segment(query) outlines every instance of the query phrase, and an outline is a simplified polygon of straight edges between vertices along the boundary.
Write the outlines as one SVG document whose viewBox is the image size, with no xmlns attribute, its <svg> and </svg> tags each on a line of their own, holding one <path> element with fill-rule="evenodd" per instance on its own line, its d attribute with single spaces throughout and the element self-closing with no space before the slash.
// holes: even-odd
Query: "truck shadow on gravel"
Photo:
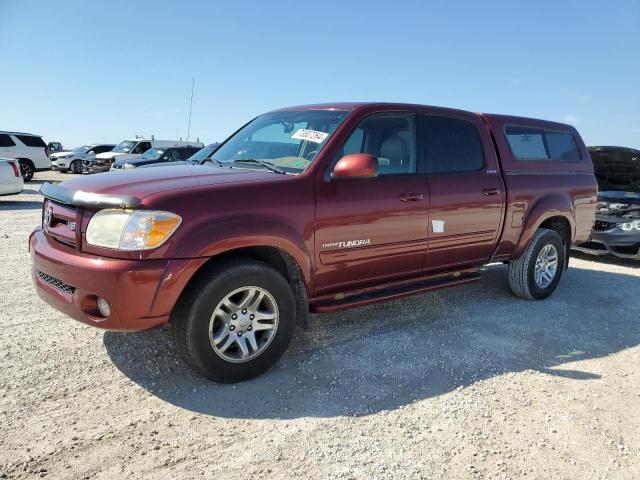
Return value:
<svg viewBox="0 0 640 480">
<path fill-rule="evenodd" d="M 14 200 L 0 199 L 0 211 L 19 210 L 25 210 L 42 209 L 42 201 L 36 201 Z"/>
<path fill-rule="evenodd" d="M 275 368 L 257 379 L 236 385 L 219 385 L 205 380 L 192 373 L 178 358 L 166 330 L 136 334 L 104 333 L 104 345 L 114 364 L 130 379 L 165 401 L 191 411 L 227 418 L 280 418 L 358 416 L 394 409 L 505 373 L 532 370 L 581 382 L 600 381 L 598 372 L 580 371 L 564 364 L 579 360 L 606 356 L 640 343 L 640 323 L 637 319 L 637 306 L 630 308 L 629 298 L 638 292 L 639 277 L 582 268 L 569 268 L 554 296 L 547 301 L 531 302 L 515 298 L 509 293 L 505 265 L 492 265 L 484 268 L 482 281 L 476 284 L 333 314 L 313 317 L 309 331 L 298 333 L 289 350 Z"/>
</svg>

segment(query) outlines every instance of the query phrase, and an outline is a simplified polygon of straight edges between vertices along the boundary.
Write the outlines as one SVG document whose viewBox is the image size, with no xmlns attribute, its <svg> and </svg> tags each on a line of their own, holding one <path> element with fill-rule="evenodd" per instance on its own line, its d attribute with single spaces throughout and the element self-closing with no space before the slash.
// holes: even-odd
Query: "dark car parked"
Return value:
<svg viewBox="0 0 640 480">
<path fill-rule="evenodd" d="M 631 148 L 608 146 L 595 146 L 589 148 L 599 189 L 597 212 L 591 241 L 574 247 L 577 250 L 592 254 L 610 254 L 623 258 L 640 260 L 640 151 Z"/>
<path fill-rule="evenodd" d="M 189 157 L 183 160 L 172 161 L 168 161 L 157 163 L 153 163 L 142 165 L 138 168 L 147 168 L 163 166 L 163 167 L 190 164 L 196 165 L 197 164 L 201 164 L 209 160 L 217 148 L 221 144 L 216 142 L 208 145 L 200 149 L 195 153 Z"/>
<path fill-rule="evenodd" d="M 152 148 L 146 151 L 141 157 L 134 159 L 130 159 L 119 161 L 115 161 L 111 167 L 111 170 L 128 170 L 144 166 L 156 164 L 180 162 L 184 163 L 187 159 L 202 149 L 194 146 L 180 146 L 178 147 L 164 147 Z"/>
</svg>

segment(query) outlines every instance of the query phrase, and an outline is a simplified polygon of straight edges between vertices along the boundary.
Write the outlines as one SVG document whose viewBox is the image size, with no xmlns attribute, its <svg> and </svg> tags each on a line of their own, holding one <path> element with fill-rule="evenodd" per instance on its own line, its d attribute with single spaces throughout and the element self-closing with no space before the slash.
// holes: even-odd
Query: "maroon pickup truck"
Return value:
<svg viewBox="0 0 640 480">
<path fill-rule="evenodd" d="M 288 346 L 297 325 L 305 327 L 310 312 L 330 312 L 480 280 L 478 268 L 490 262 L 508 262 L 511 291 L 524 299 L 544 299 L 554 291 L 567 264 L 570 246 L 590 240 L 597 201 L 597 186 L 589 153 L 576 130 L 568 125 L 532 119 L 405 104 L 343 103 L 286 108 L 261 115 L 244 125 L 201 164 L 101 174 L 43 186 L 43 222 L 29 237 L 33 277 L 39 295 L 48 303 L 76 320 L 105 329 L 134 332 L 170 324 L 177 349 L 185 362 L 206 377 L 223 383 L 253 378 L 273 365 Z"/>
</svg>

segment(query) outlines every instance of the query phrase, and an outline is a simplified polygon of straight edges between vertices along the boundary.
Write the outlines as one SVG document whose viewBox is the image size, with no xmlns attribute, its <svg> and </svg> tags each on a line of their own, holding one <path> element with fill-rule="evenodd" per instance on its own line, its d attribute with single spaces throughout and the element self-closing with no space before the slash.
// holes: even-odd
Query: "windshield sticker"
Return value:
<svg viewBox="0 0 640 480">
<path fill-rule="evenodd" d="M 321 143 L 328 137 L 328 133 L 326 133 L 309 129 L 298 129 L 292 136 L 291 138 L 309 141 L 316 143 Z"/>
</svg>

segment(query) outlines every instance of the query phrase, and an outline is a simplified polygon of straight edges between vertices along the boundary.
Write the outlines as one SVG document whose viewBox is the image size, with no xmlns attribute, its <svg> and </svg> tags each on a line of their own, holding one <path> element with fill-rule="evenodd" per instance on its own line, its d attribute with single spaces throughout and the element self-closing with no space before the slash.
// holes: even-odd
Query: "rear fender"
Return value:
<svg viewBox="0 0 640 480">
<path fill-rule="evenodd" d="M 571 244 L 575 235 L 575 217 L 573 205 L 568 195 L 564 195 L 558 193 L 545 196 L 538 200 L 528 212 L 523 223 L 523 228 L 518 242 L 511 256 L 511 259 L 519 258 L 523 253 L 535 233 L 542 223 L 549 218 L 559 216 L 564 218 L 570 223 L 571 239 Z"/>
</svg>

